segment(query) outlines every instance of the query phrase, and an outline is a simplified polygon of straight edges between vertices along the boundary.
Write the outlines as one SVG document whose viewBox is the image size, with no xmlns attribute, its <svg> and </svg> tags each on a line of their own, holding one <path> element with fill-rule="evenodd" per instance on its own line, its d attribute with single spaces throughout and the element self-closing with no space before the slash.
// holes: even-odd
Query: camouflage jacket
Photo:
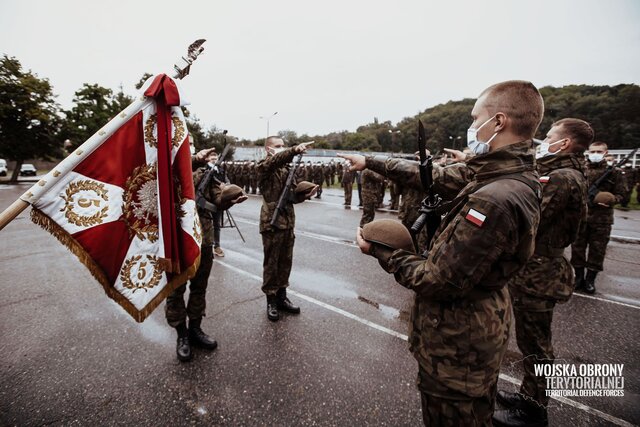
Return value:
<svg viewBox="0 0 640 427">
<path fill-rule="evenodd" d="M 350 170 L 350 168 L 346 167 L 345 167 L 343 171 L 341 181 L 343 185 L 352 185 L 354 181 L 356 172 Z"/>
<path fill-rule="evenodd" d="M 321 164 L 314 164 L 312 168 L 312 178 L 314 183 L 318 184 L 322 184 L 325 175 L 324 166 Z"/>
<path fill-rule="evenodd" d="M 270 155 L 259 162 L 256 166 L 258 185 L 259 190 L 263 198 L 263 202 L 260 214 L 260 233 L 272 230 L 270 222 L 287 179 L 290 169 L 290 164 L 296 154 L 293 148 L 288 148 L 275 155 Z M 275 227 L 280 230 L 291 229 L 295 228 L 295 214 L 292 200 L 290 199 L 286 204 L 283 212 L 280 213 Z M 292 184 L 292 190 L 297 183 L 295 175 Z"/>
<path fill-rule="evenodd" d="M 383 188 L 384 177 L 379 174 L 372 171 L 373 170 L 365 169 L 362 174 L 362 198 L 365 203 L 369 202 L 373 202 L 379 199 L 379 195 Z"/>
<path fill-rule="evenodd" d="M 534 254 L 521 271 L 509 282 L 509 287 L 518 293 L 522 293 L 545 299 L 549 299 L 563 302 L 569 299 L 573 291 L 574 282 L 573 269 L 564 255 L 564 249 L 573 243 L 577 238 L 581 223 L 586 220 L 587 206 L 587 185 L 584 173 L 584 159 L 582 155 L 568 154 L 553 155 L 538 160 L 537 167 L 543 188 L 543 196 L 541 204 L 541 217 L 536 238 L 536 248 Z"/>
<path fill-rule="evenodd" d="M 623 180 L 619 174 L 617 169 L 614 169 L 607 179 L 599 186 L 598 190 L 609 192 L 615 195 L 616 199 L 616 203 L 620 203 L 623 199 L 626 192 Z M 599 205 L 590 205 L 588 207 L 587 223 L 613 224 L 614 220 L 614 212 L 613 207 L 606 207 Z M 604 160 L 598 163 L 586 162 L 586 174 L 589 188 L 606 170 L 608 165 Z"/>
<path fill-rule="evenodd" d="M 202 232 L 202 247 L 212 246 L 214 237 L 213 234 L 214 225 L 213 220 L 213 213 L 205 209 L 198 208 L 197 210 Z M 215 205 L 215 201 L 222 190 L 220 182 L 213 179 L 211 179 L 208 186 L 206 187 L 203 195 L 206 201 Z M 199 167 L 193 172 L 194 188 L 196 192 L 196 199 L 198 196 L 198 187 L 207 170 L 206 162 L 204 167 Z M 204 163 L 202 162 L 197 162 L 193 156 L 192 159 L 192 165 L 197 165 Z"/>
<path fill-rule="evenodd" d="M 419 171 L 419 163 L 416 161 L 378 156 L 367 156 L 367 168 L 388 177 L 394 181 L 405 187 L 409 187 L 423 192 L 423 188 L 420 180 Z M 444 167 L 434 164 L 433 171 L 434 190 L 445 200 L 453 200 L 458 194 L 473 178 L 473 169 L 469 168 L 466 163 L 455 163 Z"/>
<path fill-rule="evenodd" d="M 511 303 L 505 286 L 510 278 L 524 265 L 534 252 L 535 234 L 540 218 L 539 196 L 541 191 L 534 165 L 534 153 L 531 141 L 523 141 L 474 158 L 466 163 L 473 180 L 459 193 L 469 195 L 465 202 L 460 203 L 445 216 L 435 236 L 427 259 L 403 250 L 390 251 L 374 244 L 373 253 L 388 272 L 393 273 L 397 282 L 416 292 L 410 339 L 410 348 L 427 376 L 421 383 L 432 394 L 463 399 L 487 395 L 496 383 L 501 361 L 506 348 L 511 320 Z M 497 179 L 505 174 L 517 174 L 528 183 L 512 179 Z M 375 161 L 369 157 L 366 164 L 373 166 Z"/>
</svg>

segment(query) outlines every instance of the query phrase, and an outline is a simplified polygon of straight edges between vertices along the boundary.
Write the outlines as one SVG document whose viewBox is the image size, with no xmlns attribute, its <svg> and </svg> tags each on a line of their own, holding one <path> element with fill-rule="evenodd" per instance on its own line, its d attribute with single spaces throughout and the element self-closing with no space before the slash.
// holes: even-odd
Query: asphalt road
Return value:
<svg viewBox="0 0 640 427">
<path fill-rule="evenodd" d="M 421 425 L 419 394 L 414 386 L 417 366 L 407 349 L 406 338 L 412 293 L 400 286 L 369 257 L 362 256 L 352 242 L 360 216 L 359 209 L 344 210 L 338 192 L 328 190 L 321 200 L 299 204 L 290 297 L 303 308 L 301 316 L 285 315 L 277 324 L 266 320 L 264 296 L 260 292 L 262 249 L 257 223 L 261 198 L 253 197 L 231 211 L 247 242 L 243 243 L 234 229 L 223 229 L 222 243 L 226 256 L 215 261 L 209 284 L 207 315 L 202 326 L 219 341 L 220 347 L 212 353 L 196 350 L 193 362 L 182 364 L 175 359 L 175 332 L 165 324 L 163 308 L 159 308 L 141 325 L 108 299 L 83 266 L 54 238 L 31 223 L 26 212 L 0 232 L 0 338 L 0 425 L 345 425 Z M 640 245 L 615 241 L 610 244 L 604 272 L 598 279 L 596 297 L 576 296 L 556 310 L 553 332 L 557 358 L 567 363 L 624 363 L 624 397 L 574 397 L 551 401 L 550 425 L 596 426 L 640 424 Z M 513 334 L 498 386 L 513 390 L 522 374 Z M 640 234 L 640 215 L 626 211 L 613 233 L 633 237 Z M 0 186 L 0 211 L 9 205 L 27 186 Z M 379 212 L 376 217 L 395 217 L 393 213 Z"/>
</svg>

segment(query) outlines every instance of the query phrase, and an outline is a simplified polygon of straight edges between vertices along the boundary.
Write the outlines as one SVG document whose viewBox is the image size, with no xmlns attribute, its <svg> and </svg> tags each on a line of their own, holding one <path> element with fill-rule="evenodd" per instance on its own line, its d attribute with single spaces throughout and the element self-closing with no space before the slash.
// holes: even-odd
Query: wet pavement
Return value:
<svg viewBox="0 0 640 427">
<path fill-rule="evenodd" d="M 222 246 L 227 256 L 215 260 L 207 295 L 208 308 L 202 327 L 220 342 L 216 352 L 196 351 L 193 362 L 182 364 L 175 359 L 175 332 L 166 325 L 162 308 L 157 309 L 143 324 L 138 324 L 109 299 L 84 267 L 55 239 L 31 223 L 26 212 L 0 232 L 0 286 L 4 297 L 0 303 L 0 425 L 391 425 L 421 425 L 420 402 L 414 383 L 418 367 L 407 349 L 408 317 L 413 294 L 395 283 L 372 258 L 361 255 L 353 242 L 360 215 L 359 209 L 343 209 L 339 190 L 326 190 L 322 198 L 296 206 L 297 224 L 290 297 L 303 308 L 301 316 L 286 315 L 276 324 L 266 319 L 264 298 L 261 293 L 262 249 L 257 223 L 261 198 L 254 196 L 231 211 L 247 242 L 243 243 L 234 229 L 222 230 Z M 615 241 L 610 244 L 604 273 L 598 278 L 598 293 L 593 297 L 578 295 L 556 309 L 553 329 L 556 357 L 566 363 L 624 363 L 625 397 L 571 397 L 564 401 L 551 400 L 550 425 L 640 425 L 640 331 L 640 245 Z M 519 354 L 512 335 L 499 386 L 513 391 L 522 375 Z M 640 216 L 634 211 L 617 220 L 613 234 L 640 236 Z M 0 186 L 0 211 L 10 204 L 27 186 Z M 380 211 L 375 217 L 395 218 L 395 213 Z"/>
</svg>

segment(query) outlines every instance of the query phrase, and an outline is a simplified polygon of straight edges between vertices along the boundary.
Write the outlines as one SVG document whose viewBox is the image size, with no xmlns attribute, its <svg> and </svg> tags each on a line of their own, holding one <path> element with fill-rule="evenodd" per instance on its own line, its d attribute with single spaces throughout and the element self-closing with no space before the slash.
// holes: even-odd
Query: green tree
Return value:
<svg viewBox="0 0 640 427">
<path fill-rule="evenodd" d="M 23 70 L 21 64 L 16 58 L 4 55 L 0 61 L 0 156 L 17 161 L 10 181 L 16 181 L 21 166 L 24 160 L 35 158 L 51 159 L 61 155 L 62 141 L 57 136 L 60 122 L 58 117 L 59 107 L 56 102 L 48 79 L 42 79 L 32 72 Z"/>
<path fill-rule="evenodd" d="M 89 84 L 85 83 L 75 94 L 73 101 L 75 105 L 71 109 L 64 112 L 66 117 L 61 133 L 62 139 L 70 139 L 72 148 L 80 145 L 101 128 L 128 105 L 132 102 L 132 98 L 124 94 L 122 90 L 114 96 L 113 91 L 96 84 Z"/>
</svg>

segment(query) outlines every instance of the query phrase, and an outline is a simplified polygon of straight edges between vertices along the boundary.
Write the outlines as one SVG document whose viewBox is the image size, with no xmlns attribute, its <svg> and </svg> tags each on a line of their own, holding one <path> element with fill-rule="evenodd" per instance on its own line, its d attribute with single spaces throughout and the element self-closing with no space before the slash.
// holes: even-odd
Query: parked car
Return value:
<svg viewBox="0 0 640 427">
<path fill-rule="evenodd" d="M 34 176 L 37 174 L 37 170 L 33 164 L 22 164 L 20 171 L 20 175 L 23 176 Z"/>
<path fill-rule="evenodd" d="M 2 159 L 0 159 L 0 176 L 6 176 L 8 172 L 7 168 L 7 164 L 6 160 Z"/>
</svg>

